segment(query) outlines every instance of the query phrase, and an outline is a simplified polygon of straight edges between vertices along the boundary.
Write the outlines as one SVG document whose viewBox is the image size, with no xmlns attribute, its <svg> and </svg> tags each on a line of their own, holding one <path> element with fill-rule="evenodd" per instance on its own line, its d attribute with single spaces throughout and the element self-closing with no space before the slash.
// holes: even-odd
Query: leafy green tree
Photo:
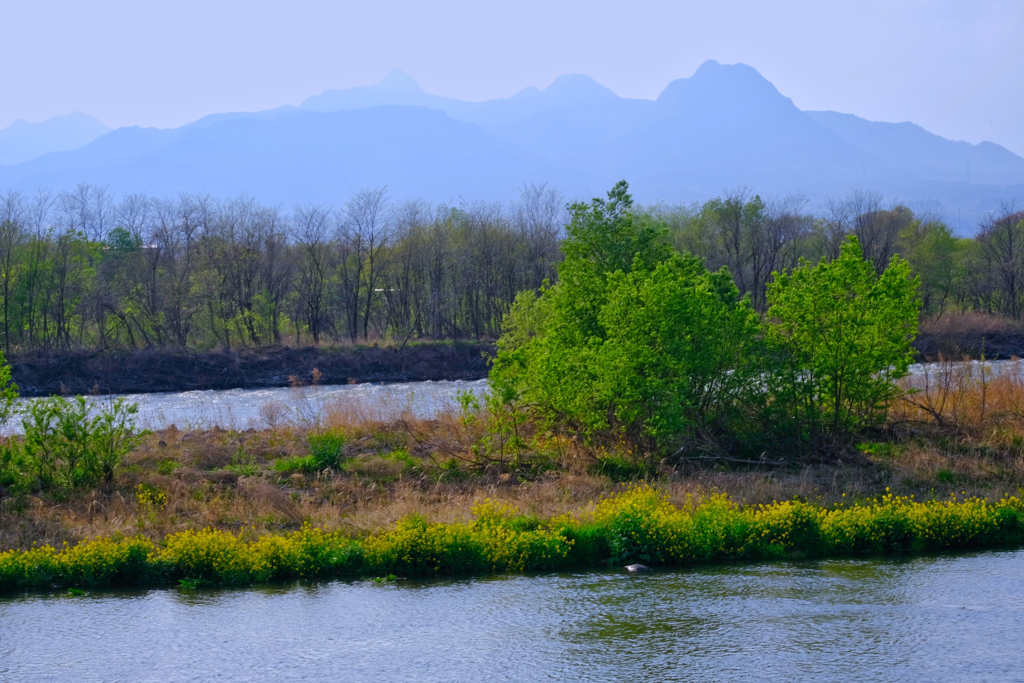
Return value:
<svg viewBox="0 0 1024 683">
<path fill-rule="evenodd" d="M 5 358 L 4 354 L 0 351 L 0 426 L 5 425 L 13 414 L 15 403 L 18 396 L 18 387 L 12 380 L 11 369 Z"/>
<path fill-rule="evenodd" d="M 20 452 L 11 438 L 0 438 L 0 500 L 4 499 L 6 490 L 19 487 L 22 482 L 20 474 L 22 468 L 21 463 Z M 0 428 L 8 423 L 15 410 L 15 404 L 18 394 L 18 386 L 12 382 L 10 368 L 2 352 L 0 352 Z"/>
<path fill-rule="evenodd" d="M 675 254 L 664 242 L 664 228 L 650 217 L 633 214 L 626 184 L 618 183 L 605 200 L 570 206 L 572 216 L 557 285 L 519 296 L 506 317 L 491 378 L 495 393 L 508 401 L 520 401 L 544 419 L 590 438 L 617 436 L 627 439 L 636 451 L 656 452 L 679 451 L 698 438 L 719 433 L 756 386 L 759 320 L 746 299 L 742 301 L 727 269 L 711 274 L 695 256 Z"/>
<path fill-rule="evenodd" d="M 856 237 L 850 235 L 843 244 L 838 259 L 813 266 L 804 260 L 791 274 L 777 273 L 768 290 L 770 327 L 769 338 L 781 349 L 787 366 L 775 390 L 780 423 L 785 422 L 813 443 L 823 440 L 834 448 L 841 447 L 848 438 L 883 422 L 886 404 L 900 393 L 895 381 L 906 374 L 913 357 L 911 342 L 916 335 L 919 309 L 918 278 L 911 278 L 909 263 L 895 255 L 880 276 L 864 258 Z"/>
<path fill-rule="evenodd" d="M 931 221 L 925 222 L 914 220 L 900 233 L 899 252 L 908 261 L 913 272 L 921 278 L 920 290 L 923 313 L 940 315 L 944 313 L 957 281 L 957 253 L 958 243 L 950 228 L 941 222 Z"/>
<path fill-rule="evenodd" d="M 720 447 L 724 439 L 737 436 L 756 421 L 761 386 L 758 381 L 764 358 L 759 332 L 762 323 L 745 296 L 742 300 L 727 268 L 709 274 L 699 259 L 690 255 L 674 255 L 651 271 L 636 269 L 629 273 L 617 272 L 610 277 L 609 303 L 601 310 L 601 320 L 608 336 L 596 358 L 598 382 L 594 392 L 614 406 L 613 418 L 632 443 L 644 444 L 649 451 L 670 449 L 676 452 Z"/>
<path fill-rule="evenodd" d="M 664 226 L 649 216 L 635 213 L 627 182 L 621 180 L 607 195 L 607 199 L 594 198 L 590 204 L 580 202 L 570 206 L 570 220 L 562 247 L 566 259 L 558 267 L 559 283 L 553 287 L 543 286 L 539 296 L 531 292 L 520 293 L 503 322 L 503 332 L 491 377 L 496 391 L 508 400 L 515 397 L 544 406 L 544 411 L 555 419 L 585 413 L 580 403 L 591 399 L 576 392 L 579 386 L 593 386 L 594 355 L 607 335 L 598 317 L 607 299 L 608 274 L 616 271 L 629 272 L 636 264 L 650 268 L 669 256 L 671 249 L 664 241 Z"/>
</svg>

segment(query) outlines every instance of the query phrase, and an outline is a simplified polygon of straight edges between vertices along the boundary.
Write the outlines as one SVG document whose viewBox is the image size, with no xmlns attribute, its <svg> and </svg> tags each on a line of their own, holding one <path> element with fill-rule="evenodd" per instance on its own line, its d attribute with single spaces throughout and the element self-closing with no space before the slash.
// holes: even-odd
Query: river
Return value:
<svg viewBox="0 0 1024 683">
<path fill-rule="evenodd" d="M 888 559 L 854 559 L 708 567 L 634 575 L 620 571 L 488 577 L 379 584 L 369 581 L 299 584 L 236 590 L 152 590 L 92 593 L 81 596 L 38 594 L 0 598 L 0 680 L 174 680 L 497 681 L 1021 681 L 1024 664 L 1019 635 L 1024 612 L 1024 550 L 959 555 Z"/>
<path fill-rule="evenodd" d="M 487 380 L 457 380 L 383 384 L 366 383 L 285 388 L 212 390 L 122 395 L 127 401 L 139 404 L 137 420 L 140 427 L 159 430 L 173 425 L 183 430 L 219 427 L 227 429 L 263 428 L 285 423 L 306 424 L 325 412 L 336 410 L 354 411 L 366 417 L 378 419 L 394 418 L 406 412 L 417 417 L 432 417 L 440 410 L 458 410 L 457 395 L 461 392 L 470 392 L 479 397 L 487 390 Z M 89 398 L 101 406 L 114 397 L 99 396 Z M 20 425 L 16 421 L 8 425 L 9 431 L 19 431 Z M 30 398 L 20 400 L 26 402 L 41 400 Z"/>
</svg>

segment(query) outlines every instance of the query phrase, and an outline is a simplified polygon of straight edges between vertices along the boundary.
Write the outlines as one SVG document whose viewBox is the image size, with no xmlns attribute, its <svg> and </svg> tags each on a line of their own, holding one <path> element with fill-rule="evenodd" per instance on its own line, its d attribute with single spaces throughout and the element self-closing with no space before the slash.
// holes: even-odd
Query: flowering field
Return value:
<svg viewBox="0 0 1024 683">
<path fill-rule="evenodd" d="M 663 492 L 644 484 L 608 498 L 580 513 L 541 520 L 488 498 L 474 508 L 475 520 L 464 523 L 431 523 L 410 515 L 389 529 L 360 539 L 307 526 L 290 534 L 257 536 L 210 529 L 172 534 L 158 544 L 141 537 L 116 537 L 92 540 L 58 549 L 49 546 L 0 553 L 0 592 L 144 585 L 245 585 L 275 581 L 345 577 L 435 576 L 466 573 L 541 571 L 620 565 L 637 561 L 661 568 L 711 562 L 978 549 L 1019 544 L 1024 540 L 1024 500 L 1008 495 L 994 503 L 978 497 L 924 502 L 887 494 L 870 501 L 824 507 L 795 500 L 743 508 L 722 495 L 674 506 Z"/>
</svg>

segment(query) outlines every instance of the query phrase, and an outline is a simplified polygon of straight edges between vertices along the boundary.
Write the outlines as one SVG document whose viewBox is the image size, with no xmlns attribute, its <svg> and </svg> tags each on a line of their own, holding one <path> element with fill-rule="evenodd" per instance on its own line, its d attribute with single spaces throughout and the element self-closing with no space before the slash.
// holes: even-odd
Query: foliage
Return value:
<svg viewBox="0 0 1024 683">
<path fill-rule="evenodd" d="M 894 381 L 904 376 L 913 358 L 911 342 L 916 334 L 919 306 L 916 278 L 911 278 L 907 262 L 895 256 L 879 277 L 863 256 L 856 236 L 847 238 L 837 259 L 813 266 L 805 260 L 791 273 L 777 273 L 768 290 L 769 337 L 782 351 L 786 367 L 775 391 L 777 420 L 790 422 L 803 436 L 836 444 L 883 421 L 887 404 L 901 391 Z"/>
<path fill-rule="evenodd" d="M 145 433 L 137 430 L 135 422 L 138 406 L 118 397 L 105 406 L 92 404 L 84 398 L 49 397 L 28 402 L 19 410 L 24 435 L 20 438 L 8 438 L 0 447 L 0 485 L 10 491 L 65 492 L 80 486 L 112 485 L 115 469 L 122 463 L 125 456 L 141 443 Z"/>
<path fill-rule="evenodd" d="M 558 284 L 541 289 L 539 296 L 520 295 L 507 316 L 490 380 L 496 395 L 507 403 L 525 403 L 549 421 L 576 430 L 593 439 L 609 433 L 621 434 L 637 450 L 675 451 L 685 449 L 693 434 L 720 433 L 742 413 L 743 396 L 755 391 L 761 353 L 758 341 L 759 320 L 747 301 L 741 299 L 728 271 L 709 273 L 695 256 L 674 254 L 663 240 L 664 227 L 647 216 L 634 213 L 625 182 L 617 184 L 606 199 L 572 206 Z"/>
<path fill-rule="evenodd" d="M 620 272 L 610 275 L 608 302 L 599 316 L 608 336 L 596 356 L 594 395 L 600 396 L 611 409 L 607 411 L 631 443 L 646 445 L 648 450 L 686 449 L 694 436 L 737 434 L 757 415 L 750 412 L 761 392 L 758 379 L 764 370 L 764 353 L 759 340 L 760 320 L 745 298 L 741 300 L 728 270 L 709 273 L 695 256 L 672 255 L 651 271 L 634 268 L 629 274 Z"/>
<path fill-rule="evenodd" d="M 0 593 L 58 588 L 177 584 L 190 588 L 206 585 L 243 585 L 273 581 L 344 576 L 385 577 L 431 576 L 472 572 L 508 572 L 564 569 L 638 561 L 655 566 L 675 566 L 719 561 L 938 551 L 995 547 L 1024 543 L 1024 500 L 1009 496 L 993 502 L 978 498 L 920 501 L 888 494 L 863 502 L 827 508 L 796 500 L 743 508 L 723 496 L 687 500 L 682 506 L 673 505 L 661 491 L 644 484 L 604 500 L 591 512 L 542 521 L 494 500 L 484 500 L 474 508 L 475 522 L 439 525 L 411 515 L 391 529 L 360 540 L 306 526 L 292 533 L 252 539 L 218 530 L 187 531 L 169 536 L 160 545 L 143 538 L 96 539 L 58 550 L 46 547 L 0 553 Z"/>
<path fill-rule="evenodd" d="M 312 462 L 317 470 L 330 469 L 339 469 L 343 458 L 343 452 L 346 440 L 344 434 L 337 430 L 326 430 L 320 433 L 310 434 L 308 438 Z"/>
<path fill-rule="evenodd" d="M 315 458 L 311 455 L 305 456 L 287 456 L 279 459 L 274 462 L 273 469 L 278 472 L 284 473 L 295 472 L 300 472 L 308 474 L 313 474 L 320 471 L 319 464 Z"/>
<path fill-rule="evenodd" d="M 954 233 L 971 233 L 975 226 L 949 226 L 897 204 L 885 205 L 880 195 L 857 191 L 831 201 L 815 216 L 798 195 L 769 201 L 742 188 L 694 205 L 636 207 L 622 183 L 598 203 L 574 204 L 568 227 L 560 194 L 545 186 L 526 186 L 519 200 L 503 207 L 490 204 L 454 207 L 416 202 L 400 206 L 390 202 L 382 190 L 362 190 L 340 207 L 302 207 L 289 214 L 244 197 L 220 200 L 185 194 L 167 202 L 133 194 L 117 202 L 102 188 L 84 184 L 60 194 L 7 192 L 0 224 L 0 332 L 6 354 L 17 351 L 167 347 L 201 349 L 291 343 L 340 343 L 373 336 L 405 342 L 411 339 L 494 338 L 505 332 L 501 322 L 518 295 L 554 281 L 563 246 L 568 259 L 590 261 L 589 272 L 629 271 L 638 252 L 658 259 L 666 244 L 701 258 L 712 272 L 727 266 L 740 292 L 760 314 L 767 310 L 766 287 L 772 272 L 792 269 L 801 255 L 812 262 L 836 258 L 844 238 L 853 233 L 879 274 L 898 252 L 922 278 L 921 295 L 927 315 L 973 310 L 1021 319 L 1024 309 L 1024 213 L 1011 204 L 986 219 L 976 237 L 956 240 Z M 580 319 L 586 339 L 595 316 Z"/>
<path fill-rule="evenodd" d="M 5 358 L 2 352 L 0 352 L 0 427 L 5 426 L 15 412 L 15 402 L 18 396 L 18 387 L 12 380 L 10 367 Z"/>
</svg>

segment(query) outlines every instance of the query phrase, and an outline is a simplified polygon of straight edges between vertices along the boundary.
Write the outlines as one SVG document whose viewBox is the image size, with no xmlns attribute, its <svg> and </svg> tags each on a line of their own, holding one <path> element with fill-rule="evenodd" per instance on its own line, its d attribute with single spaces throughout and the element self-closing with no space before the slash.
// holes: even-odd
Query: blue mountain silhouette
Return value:
<svg viewBox="0 0 1024 683">
<path fill-rule="evenodd" d="M 878 123 L 835 112 L 802 111 L 750 66 L 706 62 L 690 77 L 675 80 L 653 101 L 622 98 L 585 75 L 561 76 L 545 89 L 527 88 L 510 97 L 482 102 L 469 102 L 425 93 L 414 79 L 395 69 L 378 85 L 326 91 L 300 104 L 260 112 L 215 114 L 173 130 L 126 128 L 111 131 L 72 151 L 56 151 L 0 169 L 0 186 L 62 189 L 83 181 L 103 184 L 115 191 L 143 191 L 158 195 L 187 190 L 223 196 L 245 192 L 267 202 L 339 202 L 361 187 L 388 185 L 391 196 L 453 202 L 482 199 L 500 200 L 514 196 L 522 183 L 550 182 L 569 196 L 595 196 L 625 177 L 641 201 L 695 201 L 744 185 L 763 195 L 803 192 L 813 204 L 854 189 L 873 190 L 907 203 L 930 202 L 953 217 L 959 211 L 967 227 L 1005 199 L 1024 198 L 1024 159 L 991 141 L 975 144 L 946 140 L 910 123 Z"/>
</svg>

